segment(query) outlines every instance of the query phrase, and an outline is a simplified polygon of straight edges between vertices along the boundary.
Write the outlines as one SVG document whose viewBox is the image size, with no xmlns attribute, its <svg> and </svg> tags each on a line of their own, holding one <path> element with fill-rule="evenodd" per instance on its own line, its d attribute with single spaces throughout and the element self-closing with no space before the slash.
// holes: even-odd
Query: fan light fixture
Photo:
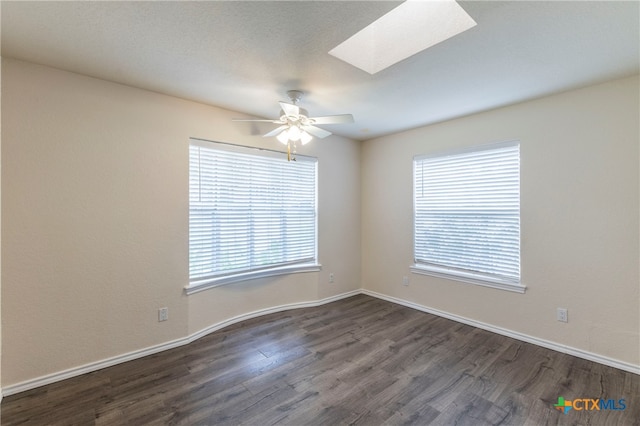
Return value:
<svg viewBox="0 0 640 426">
<path fill-rule="evenodd" d="M 295 160 L 295 155 L 297 148 L 297 144 L 298 140 L 303 146 L 310 142 L 313 138 L 310 134 L 303 130 L 301 130 L 299 126 L 294 124 L 289 124 L 288 127 L 283 130 L 275 137 L 279 142 L 287 146 L 288 158 L 290 161 L 293 158 Z M 291 156 L 292 149 L 294 156 Z"/>
</svg>

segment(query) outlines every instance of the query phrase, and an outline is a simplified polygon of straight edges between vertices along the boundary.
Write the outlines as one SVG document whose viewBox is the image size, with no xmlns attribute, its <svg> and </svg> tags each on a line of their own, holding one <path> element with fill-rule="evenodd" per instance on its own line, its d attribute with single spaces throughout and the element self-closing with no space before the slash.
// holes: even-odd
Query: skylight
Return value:
<svg viewBox="0 0 640 426">
<path fill-rule="evenodd" d="M 329 54 L 369 73 L 374 74 L 411 56 L 473 27 L 476 23 L 455 0 L 407 0 L 400 5 L 378 19 L 330 51 Z"/>
</svg>

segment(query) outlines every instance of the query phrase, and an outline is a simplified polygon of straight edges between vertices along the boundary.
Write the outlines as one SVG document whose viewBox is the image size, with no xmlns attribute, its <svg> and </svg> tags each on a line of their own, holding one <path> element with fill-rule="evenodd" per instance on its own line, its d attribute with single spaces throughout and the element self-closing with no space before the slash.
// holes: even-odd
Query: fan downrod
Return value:
<svg viewBox="0 0 640 426">
<path fill-rule="evenodd" d="M 304 94 L 305 93 L 299 90 L 290 90 L 286 92 L 292 103 L 295 105 L 299 102 Z"/>
</svg>

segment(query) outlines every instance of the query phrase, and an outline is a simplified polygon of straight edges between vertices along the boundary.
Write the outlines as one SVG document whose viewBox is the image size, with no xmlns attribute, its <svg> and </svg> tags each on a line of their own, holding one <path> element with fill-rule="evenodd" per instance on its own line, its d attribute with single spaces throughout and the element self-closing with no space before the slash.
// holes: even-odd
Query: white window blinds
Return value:
<svg viewBox="0 0 640 426">
<path fill-rule="evenodd" d="M 190 283 L 247 272 L 300 263 L 316 262 L 316 159 L 297 155 L 297 161 L 288 162 L 282 154 L 230 145 L 192 141 L 190 147 L 189 212 L 189 263 Z"/>
<path fill-rule="evenodd" d="M 492 281 L 516 285 L 520 283 L 520 168 L 519 143 L 512 142 L 448 155 L 415 157 L 414 162 L 414 251 L 416 265 L 441 271 L 454 275 L 471 276 Z"/>
</svg>

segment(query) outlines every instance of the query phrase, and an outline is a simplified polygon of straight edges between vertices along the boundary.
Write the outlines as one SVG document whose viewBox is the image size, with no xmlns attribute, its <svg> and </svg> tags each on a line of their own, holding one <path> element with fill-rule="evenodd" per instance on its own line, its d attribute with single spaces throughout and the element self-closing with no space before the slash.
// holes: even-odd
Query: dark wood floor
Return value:
<svg viewBox="0 0 640 426">
<path fill-rule="evenodd" d="M 1 424 L 120 425 L 170 424 L 193 425 L 394 425 L 398 424 L 435 425 L 640 425 L 640 376 L 542 348 L 374 298 L 361 295 L 318 307 L 282 312 L 242 322 L 207 336 L 189 345 L 5 398 L 2 403 Z M 564 414 L 553 408 L 559 396 L 569 400 L 581 398 L 625 399 L 626 410 L 572 411 Z"/>
</svg>

